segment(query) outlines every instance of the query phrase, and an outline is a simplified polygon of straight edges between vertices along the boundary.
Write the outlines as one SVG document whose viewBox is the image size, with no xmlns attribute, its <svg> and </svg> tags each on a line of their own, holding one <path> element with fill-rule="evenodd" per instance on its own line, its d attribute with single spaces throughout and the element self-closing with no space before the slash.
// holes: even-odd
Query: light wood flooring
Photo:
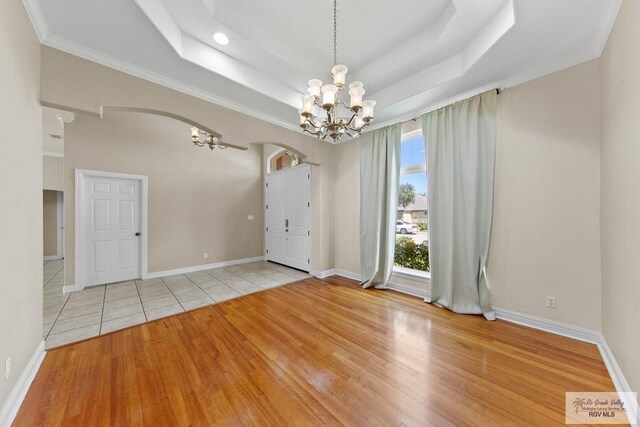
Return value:
<svg viewBox="0 0 640 427">
<path fill-rule="evenodd" d="M 16 419 L 14 426 L 76 425 L 81 426 L 294 425 L 421 426 L 472 425 L 485 426 L 506 425 L 563 426 L 565 391 L 611 391 L 615 390 L 596 346 L 499 320 L 491 323 L 478 316 L 459 315 L 427 304 L 420 299 L 390 291 L 362 290 L 355 282 L 335 276 L 324 280 L 312 278 L 159 320 L 49 351 Z"/>
</svg>

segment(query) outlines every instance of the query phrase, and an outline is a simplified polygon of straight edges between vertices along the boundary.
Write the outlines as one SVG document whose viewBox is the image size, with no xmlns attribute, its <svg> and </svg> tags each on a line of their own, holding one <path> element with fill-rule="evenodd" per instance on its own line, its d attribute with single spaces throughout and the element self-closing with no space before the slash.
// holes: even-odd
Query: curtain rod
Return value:
<svg viewBox="0 0 640 427">
<path fill-rule="evenodd" d="M 447 106 L 461 101 L 462 100 L 457 100 L 457 101 L 452 102 L 441 107 L 436 108 L 436 109 L 443 108 Z M 405 122 L 412 121 L 417 121 L 420 117 L 421 116 L 416 116 L 418 117 L 415 117 L 405 121 Z M 497 88 L 495 88 L 496 94 L 499 95 L 502 93 L 503 89 Z M 425 114 L 427 113 L 423 113 L 420 115 Z M 464 98 L 463 100 L 469 98 Z M 471 95 L 474 96 L 478 96 L 476 95 Z M 435 108 L 434 110 L 431 111 L 435 111 Z"/>
</svg>

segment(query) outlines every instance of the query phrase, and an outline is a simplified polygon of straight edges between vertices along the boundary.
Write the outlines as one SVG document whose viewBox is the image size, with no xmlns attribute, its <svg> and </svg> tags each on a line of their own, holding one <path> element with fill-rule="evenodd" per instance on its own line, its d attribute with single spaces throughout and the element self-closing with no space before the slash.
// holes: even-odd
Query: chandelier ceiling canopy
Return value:
<svg viewBox="0 0 640 427">
<path fill-rule="evenodd" d="M 334 64 L 330 74 L 333 83 L 324 84 L 320 79 L 311 79 L 308 83 L 308 93 L 302 97 L 302 107 L 299 111 L 300 126 L 303 131 L 316 136 L 320 139 L 325 139 L 328 135 L 337 143 L 345 134 L 352 137 L 359 136 L 365 127 L 369 125 L 373 118 L 373 112 L 376 102 L 372 100 L 363 100 L 365 90 L 362 82 L 354 81 L 348 85 L 348 93 L 350 97 L 349 106 L 341 100 L 341 94 L 345 87 L 348 69 L 345 65 L 337 64 L 337 0 L 333 1 L 333 44 Z"/>
</svg>

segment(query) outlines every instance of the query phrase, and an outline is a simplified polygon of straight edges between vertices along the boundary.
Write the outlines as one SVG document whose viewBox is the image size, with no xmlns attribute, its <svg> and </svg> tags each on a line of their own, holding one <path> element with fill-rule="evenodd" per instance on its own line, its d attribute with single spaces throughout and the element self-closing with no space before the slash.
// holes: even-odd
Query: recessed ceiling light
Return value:
<svg viewBox="0 0 640 427">
<path fill-rule="evenodd" d="M 221 32 L 217 32 L 213 33 L 213 38 L 215 42 L 221 45 L 228 45 L 229 43 L 229 37 L 225 34 Z"/>
</svg>

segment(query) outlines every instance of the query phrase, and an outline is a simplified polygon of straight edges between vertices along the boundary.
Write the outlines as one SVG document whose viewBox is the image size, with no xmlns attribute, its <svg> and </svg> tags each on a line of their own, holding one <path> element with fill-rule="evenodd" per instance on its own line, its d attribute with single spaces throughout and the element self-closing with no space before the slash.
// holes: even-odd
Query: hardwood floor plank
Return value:
<svg viewBox="0 0 640 427">
<path fill-rule="evenodd" d="M 323 280 L 313 278 L 166 318 L 49 351 L 14 422 L 15 426 L 82 425 L 128 426 L 149 425 L 336 425 L 397 426 L 428 425 L 564 425 L 564 392 L 569 391 L 611 391 L 615 390 L 596 346 L 502 321 L 488 322 L 478 316 L 458 315 L 424 303 L 421 299 L 390 291 L 362 290 L 356 282 L 336 276 Z"/>
</svg>

